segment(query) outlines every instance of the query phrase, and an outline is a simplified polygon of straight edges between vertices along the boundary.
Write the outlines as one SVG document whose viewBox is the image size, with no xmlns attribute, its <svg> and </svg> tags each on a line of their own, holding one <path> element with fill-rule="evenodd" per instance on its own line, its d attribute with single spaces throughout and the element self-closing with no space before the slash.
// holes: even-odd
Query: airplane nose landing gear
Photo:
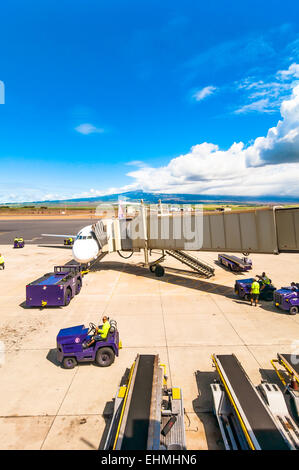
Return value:
<svg viewBox="0 0 299 470">
<path fill-rule="evenodd" d="M 155 265 L 150 265 L 150 267 L 149 268 L 152 273 L 155 273 L 156 277 L 160 277 L 164 276 L 165 272 L 165 271 L 164 267 L 159 264 L 153 264 Z"/>
</svg>

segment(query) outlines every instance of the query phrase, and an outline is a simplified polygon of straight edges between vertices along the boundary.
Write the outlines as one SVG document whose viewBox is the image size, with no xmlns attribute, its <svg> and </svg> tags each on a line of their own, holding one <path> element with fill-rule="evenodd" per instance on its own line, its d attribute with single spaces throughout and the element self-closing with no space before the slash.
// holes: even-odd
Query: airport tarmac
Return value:
<svg viewBox="0 0 299 470">
<path fill-rule="evenodd" d="M 95 223 L 95 220 L 90 218 L 80 219 L 69 219 L 64 218 L 60 219 L 50 218 L 48 220 L 36 217 L 35 219 L 23 220 L 16 219 L 0 220 L 0 245 L 10 245 L 15 237 L 23 237 L 26 244 L 55 244 L 59 243 L 59 238 L 55 237 L 42 237 L 41 234 L 75 235 L 85 226 Z"/>
<path fill-rule="evenodd" d="M 159 353 L 161 362 L 166 363 L 169 385 L 182 387 L 184 399 L 187 449 L 223 449 L 222 437 L 212 410 L 212 397 L 210 385 L 216 377 L 211 358 L 211 354 L 236 354 L 250 378 L 257 386 L 263 378 L 279 383 L 269 361 L 279 352 L 292 353 L 299 340 L 299 315 L 293 316 L 274 308 L 272 303 L 262 302 L 256 308 L 234 296 L 233 287 L 236 279 L 249 277 L 248 274 L 234 274 L 216 264 L 215 277 L 208 280 L 201 279 L 174 259 L 167 257 L 163 264 L 166 269 L 165 277 L 157 278 L 142 266 L 143 254 L 136 254 L 125 263 L 116 253 L 106 256 L 84 279 L 82 290 L 67 307 L 42 309 L 24 308 L 25 285 L 59 264 L 63 264 L 71 259 L 71 250 L 60 246 L 43 246 L 26 244 L 25 248 L 17 250 L 1 242 L 0 251 L 5 257 L 6 269 L 0 272 L 1 307 L 0 324 L 0 340 L 4 342 L 5 350 L 0 357 L 1 398 L 0 403 L 0 449 L 97 449 L 102 445 L 105 434 L 105 421 L 122 376 L 131 365 L 137 353 Z M 99 323 L 104 313 L 117 321 L 123 348 L 111 367 L 102 369 L 92 364 L 81 365 L 72 370 L 64 370 L 57 364 L 55 355 L 56 335 L 60 329 L 78 324 Z M 253 253 L 253 275 L 265 271 L 277 288 L 299 280 L 299 254 L 261 255 Z M 196 253 L 200 258 L 212 263 L 218 258 L 216 253 Z"/>
</svg>

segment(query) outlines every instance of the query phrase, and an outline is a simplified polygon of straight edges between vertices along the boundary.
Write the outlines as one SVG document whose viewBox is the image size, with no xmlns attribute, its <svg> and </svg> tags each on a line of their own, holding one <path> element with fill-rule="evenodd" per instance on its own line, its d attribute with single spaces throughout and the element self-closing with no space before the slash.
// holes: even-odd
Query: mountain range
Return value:
<svg viewBox="0 0 299 470">
<path fill-rule="evenodd" d="M 294 197 L 274 195 L 252 197 L 244 196 L 205 195 L 195 194 L 182 194 L 150 193 L 139 190 L 137 191 L 133 191 L 109 195 L 83 198 L 59 200 L 39 201 L 27 203 L 25 202 L 21 204 L 44 204 L 51 205 L 55 204 L 82 205 L 95 205 L 101 203 L 117 202 L 119 197 L 125 198 L 129 201 L 134 202 L 139 202 L 142 198 L 145 203 L 158 203 L 161 198 L 163 203 L 176 204 L 190 204 L 201 203 L 205 204 L 210 203 L 230 203 L 255 204 L 260 203 L 264 204 L 279 203 L 299 203 L 299 197 Z"/>
</svg>

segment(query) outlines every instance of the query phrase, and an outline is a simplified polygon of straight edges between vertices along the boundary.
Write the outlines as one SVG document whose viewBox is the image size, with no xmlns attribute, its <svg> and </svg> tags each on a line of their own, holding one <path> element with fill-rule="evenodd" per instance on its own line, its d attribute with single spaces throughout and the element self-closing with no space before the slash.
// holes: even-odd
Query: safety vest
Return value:
<svg viewBox="0 0 299 470">
<path fill-rule="evenodd" d="M 103 324 L 101 330 L 99 327 L 98 330 L 98 334 L 100 334 L 103 340 L 104 339 L 107 337 L 110 327 L 110 324 L 108 320 Z"/>
<path fill-rule="evenodd" d="M 0 256 L 0 264 L 4 264 L 4 260 L 3 256 Z"/>
<path fill-rule="evenodd" d="M 270 283 L 270 279 L 266 276 L 262 277 L 262 282 L 267 285 L 271 284 Z"/>
<path fill-rule="evenodd" d="M 251 292 L 254 294 L 259 294 L 260 292 L 260 286 L 258 282 L 256 281 L 254 281 L 251 286 Z"/>
</svg>

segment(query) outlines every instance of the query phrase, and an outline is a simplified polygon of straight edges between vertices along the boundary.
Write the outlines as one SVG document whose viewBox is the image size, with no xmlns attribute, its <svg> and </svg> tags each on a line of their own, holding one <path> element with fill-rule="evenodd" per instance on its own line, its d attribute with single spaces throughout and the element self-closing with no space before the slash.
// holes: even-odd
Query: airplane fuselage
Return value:
<svg viewBox="0 0 299 470">
<path fill-rule="evenodd" d="M 77 235 L 74 242 L 72 249 L 73 258 L 78 262 L 82 264 L 87 263 L 98 257 L 100 250 L 100 248 L 94 233 L 92 229 L 92 225 L 89 225 L 80 230 Z"/>
</svg>

